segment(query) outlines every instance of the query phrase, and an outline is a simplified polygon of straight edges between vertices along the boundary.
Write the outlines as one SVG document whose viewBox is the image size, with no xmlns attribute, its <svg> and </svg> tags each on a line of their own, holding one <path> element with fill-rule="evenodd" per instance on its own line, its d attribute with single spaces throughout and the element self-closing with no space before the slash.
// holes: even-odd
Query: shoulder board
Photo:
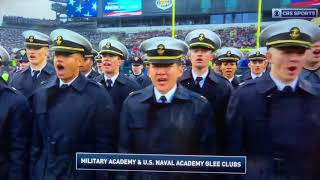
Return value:
<svg viewBox="0 0 320 180">
<path fill-rule="evenodd" d="M 7 89 L 16 94 L 19 92 L 18 90 L 13 87 L 9 86 L 6 86 L 5 89 Z"/>
<path fill-rule="evenodd" d="M 100 86 L 102 86 L 102 84 L 98 82 L 91 79 L 88 79 L 88 82 L 95 85 Z"/>
<path fill-rule="evenodd" d="M 139 92 L 141 91 L 134 91 L 128 94 L 130 95 L 127 96 L 131 96 L 131 97 L 136 95 L 141 93 Z"/>
<path fill-rule="evenodd" d="M 199 100 L 204 102 L 208 102 L 207 98 L 201 95 L 194 92 L 193 91 L 190 95 L 195 98 Z"/>
<path fill-rule="evenodd" d="M 240 83 L 239 82 L 239 86 L 240 86 L 246 83 L 245 81 Z"/>
<path fill-rule="evenodd" d="M 40 86 L 47 84 L 47 81 L 45 80 L 40 82 Z"/>
<path fill-rule="evenodd" d="M 206 101 L 207 101 L 207 98 L 201 95 L 200 98 Z"/>
</svg>

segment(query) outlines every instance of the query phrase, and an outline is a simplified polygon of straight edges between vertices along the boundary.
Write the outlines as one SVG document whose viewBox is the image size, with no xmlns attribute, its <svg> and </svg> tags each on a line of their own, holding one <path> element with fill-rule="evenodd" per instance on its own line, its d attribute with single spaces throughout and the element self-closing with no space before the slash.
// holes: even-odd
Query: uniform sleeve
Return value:
<svg viewBox="0 0 320 180">
<path fill-rule="evenodd" d="M 214 112 L 212 111 L 211 110 L 210 105 L 207 103 L 206 102 L 203 108 L 201 108 L 202 111 L 199 118 L 197 119 L 201 120 L 200 129 L 201 134 L 200 138 L 201 142 L 201 150 L 200 148 L 201 154 L 205 154 L 210 155 L 216 154 L 217 146 L 215 121 L 216 121 L 213 117 Z"/>
<path fill-rule="evenodd" d="M 130 117 L 128 106 L 128 98 L 124 101 L 122 109 L 120 116 L 120 123 L 119 128 L 120 126 L 119 141 L 119 146 L 118 144 L 119 152 L 122 153 L 129 153 L 131 152 L 130 143 L 129 145 L 130 139 L 130 134 L 128 126 L 128 121 Z"/>
<path fill-rule="evenodd" d="M 242 138 L 243 140 L 243 117 L 241 113 L 240 108 L 244 106 L 240 104 L 240 101 L 241 95 L 238 90 L 231 96 L 227 110 L 227 116 L 226 127 L 227 131 L 226 136 L 226 150 L 227 154 L 232 155 L 241 155 L 242 151 L 242 147 L 243 143 Z"/>
<path fill-rule="evenodd" d="M 9 125 L 8 129 L 10 141 L 9 154 L 10 166 L 9 164 L 8 180 L 18 180 L 27 179 L 28 173 L 29 148 L 30 146 L 31 124 L 31 112 L 27 102 L 25 98 L 19 95 L 18 98 L 15 98 L 17 101 L 12 108 L 8 119 Z"/>
<path fill-rule="evenodd" d="M 95 152 L 100 153 L 111 153 L 113 150 L 113 146 L 115 138 L 115 126 L 114 109 L 112 101 L 110 95 L 104 91 L 101 86 L 101 88 L 100 93 L 99 93 L 97 101 L 97 106 L 96 113 L 94 121 L 95 135 Z M 108 180 L 109 178 L 109 172 L 105 171 L 95 171 L 96 179 L 97 180 Z"/>
<path fill-rule="evenodd" d="M 112 152 L 112 147 L 114 142 L 115 134 L 115 126 L 114 109 L 112 101 L 110 95 L 104 91 L 101 86 L 101 92 L 99 96 L 98 97 L 97 109 L 95 117 L 94 126 L 95 127 L 96 147 L 95 145 L 96 152 Z"/>
<path fill-rule="evenodd" d="M 128 105 L 128 98 L 130 98 L 130 96 L 124 101 L 120 117 L 120 123 L 119 128 L 120 126 L 119 135 L 119 146 L 118 144 L 119 153 L 132 153 L 132 150 L 130 144 L 130 132 L 128 126 L 128 122 L 130 117 Z M 116 173 L 116 180 L 129 180 L 129 173 L 127 172 L 120 172 Z"/>
</svg>

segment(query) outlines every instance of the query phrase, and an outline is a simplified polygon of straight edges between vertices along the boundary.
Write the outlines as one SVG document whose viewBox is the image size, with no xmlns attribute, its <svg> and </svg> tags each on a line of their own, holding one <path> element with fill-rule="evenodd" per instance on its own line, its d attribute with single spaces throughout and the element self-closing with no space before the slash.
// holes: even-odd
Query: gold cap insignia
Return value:
<svg viewBox="0 0 320 180">
<path fill-rule="evenodd" d="M 58 36 L 56 40 L 56 44 L 58 45 L 62 45 L 61 44 L 63 40 L 63 37 L 62 36 Z"/>
<path fill-rule="evenodd" d="M 256 56 L 260 56 L 261 53 L 259 52 L 261 51 L 257 51 L 256 54 Z"/>
<path fill-rule="evenodd" d="M 158 45 L 157 50 L 158 55 L 163 55 L 165 52 L 165 46 L 163 44 L 159 44 L 161 45 Z"/>
<path fill-rule="evenodd" d="M 111 46 L 111 43 L 109 42 L 107 42 L 105 46 L 108 50 Z"/>
<path fill-rule="evenodd" d="M 230 50 L 229 49 L 226 53 L 227 56 L 231 56 L 232 54 Z"/>
<path fill-rule="evenodd" d="M 300 35 L 300 29 L 296 27 L 293 27 L 290 31 L 290 37 L 293 39 L 297 39 Z"/>
<path fill-rule="evenodd" d="M 29 36 L 28 41 L 32 43 L 34 40 L 34 36 Z"/>
<path fill-rule="evenodd" d="M 26 52 L 25 50 L 21 50 L 20 53 L 20 55 L 25 56 Z"/>
<path fill-rule="evenodd" d="M 198 38 L 201 42 L 202 41 L 205 39 L 205 35 L 202 33 L 201 33 Z"/>
</svg>

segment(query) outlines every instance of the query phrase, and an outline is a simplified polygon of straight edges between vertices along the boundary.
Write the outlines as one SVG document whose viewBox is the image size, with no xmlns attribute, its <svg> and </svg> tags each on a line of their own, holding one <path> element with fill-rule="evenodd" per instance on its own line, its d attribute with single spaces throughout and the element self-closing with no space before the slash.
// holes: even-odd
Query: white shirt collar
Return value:
<svg viewBox="0 0 320 180">
<path fill-rule="evenodd" d="M 252 79 L 256 79 L 257 77 L 261 77 L 263 73 L 263 72 L 258 75 L 255 75 L 255 74 L 251 72 L 251 75 Z"/>
<path fill-rule="evenodd" d="M 63 84 L 67 84 L 69 86 L 74 80 L 75 82 L 75 79 L 79 76 L 76 77 L 69 82 L 67 83 L 63 82 L 60 78 L 59 81 L 59 86 L 60 88 Z"/>
<path fill-rule="evenodd" d="M 233 76 L 232 78 L 228 79 L 229 82 L 232 82 L 234 78 Z"/>
<path fill-rule="evenodd" d="M 195 82 L 197 77 L 202 77 L 202 79 L 199 83 L 199 84 L 201 88 L 204 84 L 206 78 L 209 72 L 209 70 L 207 70 L 204 74 L 200 75 L 196 74 L 196 72 L 192 69 L 191 73 L 192 71 L 192 75 Z"/>
<path fill-rule="evenodd" d="M 88 77 L 89 75 L 92 71 L 92 69 L 87 73 L 86 72 L 85 77 Z"/>
<path fill-rule="evenodd" d="M 41 68 L 36 71 L 40 71 L 37 76 L 38 77 L 41 73 L 42 69 L 46 66 L 47 63 L 45 63 Z M 31 76 L 35 75 L 34 74 L 34 71 L 33 73 L 34 69 L 33 70 L 31 66 L 30 65 L 31 72 Z"/>
<path fill-rule="evenodd" d="M 171 103 L 175 92 L 177 88 L 177 85 L 175 85 L 172 89 L 165 94 L 161 94 L 154 86 L 154 91 L 156 99 L 157 102 L 161 103 L 160 97 L 163 96 L 165 96 L 167 100 L 167 103 Z"/>
<path fill-rule="evenodd" d="M 296 79 L 289 84 L 286 84 L 282 82 L 283 81 L 277 79 L 277 78 L 272 75 L 272 73 L 270 73 L 270 76 L 271 78 L 274 82 L 278 89 L 278 90 L 282 91 L 285 87 L 286 86 L 292 86 L 290 87 L 294 90 L 292 91 L 295 91 L 298 81 L 298 77 L 296 77 Z"/>
<path fill-rule="evenodd" d="M 108 78 L 104 73 L 104 76 L 105 80 L 110 79 L 112 80 L 112 87 L 114 85 L 115 81 L 119 75 L 119 71 L 118 73 L 113 76 L 114 77 Z"/>
</svg>

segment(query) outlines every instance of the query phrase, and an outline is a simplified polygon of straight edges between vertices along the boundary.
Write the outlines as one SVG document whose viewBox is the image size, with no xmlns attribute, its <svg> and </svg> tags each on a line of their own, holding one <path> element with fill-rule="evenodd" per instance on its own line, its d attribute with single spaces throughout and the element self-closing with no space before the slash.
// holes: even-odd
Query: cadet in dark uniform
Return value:
<svg viewBox="0 0 320 180">
<path fill-rule="evenodd" d="M 49 63 L 47 63 L 47 59 L 49 51 L 49 45 L 50 41 L 49 37 L 45 34 L 35 31 L 27 30 L 29 31 L 24 31 L 22 35 L 24 36 L 26 49 L 28 58 L 30 62 L 30 67 L 24 70 L 20 71 L 11 82 L 10 84 L 18 90 L 24 95 L 28 98 L 33 92 L 38 86 L 39 88 L 40 83 L 48 79 L 54 75 L 54 70 L 53 66 Z"/>
<path fill-rule="evenodd" d="M 14 89 L 8 86 L 4 80 L 0 76 L 0 145 L 0 180 L 27 180 L 28 174 L 28 167 L 29 149 L 31 122 L 31 112 L 28 105 L 27 106 L 27 101 L 23 95 Z M 0 59 L 7 61 L 9 60 L 9 55 L 7 51 L 0 45 Z"/>
<path fill-rule="evenodd" d="M 185 42 L 190 46 L 189 54 L 189 58 L 192 64 L 191 69 L 186 70 L 183 75 L 180 79 L 180 83 L 187 88 L 202 95 L 207 98 L 211 105 L 211 109 L 214 113 L 214 119 L 216 123 L 214 127 L 217 127 L 217 138 L 218 144 L 217 146 L 219 155 L 223 153 L 224 131 L 225 115 L 229 98 L 231 94 L 232 88 L 226 79 L 217 74 L 210 70 L 208 66 L 208 62 L 214 60 L 214 51 L 221 47 L 221 41 L 217 34 L 209 30 L 203 29 L 199 30 L 195 30 L 189 33 L 186 37 Z"/>
<path fill-rule="evenodd" d="M 177 83 L 178 79 L 183 73 L 182 62 L 180 58 L 187 52 L 188 48 L 183 41 L 167 37 L 156 37 L 142 42 L 140 49 L 147 54 L 150 65 L 148 73 L 153 85 L 138 91 L 131 93 L 124 103 L 121 114 L 120 135 L 119 150 L 121 153 L 164 154 L 215 154 L 215 139 L 214 128 L 210 106 L 205 98 L 189 90 Z M 133 172 L 123 179 L 138 180 L 144 180 L 148 179 L 157 180 L 194 180 L 202 177 L 198 174 Z"/>
<path fill-rule="evenodd" d="M 17 51 L 15 56 L 18 63 L 19 69 L 13 72 L 12 73 L 10 76 L 10 82 L 9 80 L 10 84 L 13 78 L 14 79 L 16 78 L 14 77 L 20 73 L 20 71 L 27 69 L 28 67 L 29 69 L 30 63 L 27 56 L 26 51 L 25 49 L 21 49 Z"/>
<path fill-rule="evenodd" d="M 244 74 L 239 78 L 241 83 L 243 83 L 243 82 L 261 77 L 266 70 L 267 65 L 266 56 L 267 49 L 264 46 L 263 48 L 259 48 L 252 51 L 248 53 L 248 57 L 249 61 L 250 61 L 248 65 L 250 69 L 250 71 L 249 71 Z"/>
<path fill-rule="evenodd" d="M 75 164 L 76 152 L 112 152 L 112 147 L 114 135 L 114 122 L 112 118 L 113 109 L 111 97 L 105 91 L 102 85 L 88 79 L 80 73 L 79 68 L 85 54 L 91 51 L 92 47 L 89 41 L 79 34 L 65 29 L 58 29 L 51 32 L 50 37 L 54 43 L 52 49 L 54 52 L 54 66 L 58 77 L 54 76 L 41 85 L 31 98 L 33 110 L 34 124 L 32 142 L 32 180 L 47 180 L 52 179 L 67 180 L 74 179 L 76 180 L 107 179 L 107 172 L 83 171 L 77 171 Z"/>
<path fill-rule="evenodd" d="M 85 57 L 83 62 L 80 66 L 80 72 L 84 74 L 85 76 L 86 77 L 90 79 L 94 79 L 96 77 L 100 75 L 100 74 L 93 69 L 94 59 L 94 57 L 98 55 L 98 51 L 97 53 L 95 50 L 91 50 L 93 51 L 87 54 L 85 54 Z"/>
<path fill-rule="evenodd" d="M 129 75 L 129 77 L 135 80 L 140 86 L 144 88 L 145 87 L 151 84 L 151 81 L 149 77 L 144 74 L 143 75 L 144 63 L 142 59 L 138 57 L 134 57 L 131 61 L 132 74 Z"/>
<path fill-rule="evenodd" d="M 222 74 L 232 85 L 234 89 L 238 87 L 240 83 L 240 79 L 236 76 L 235 75 L 237 68 L 237 63 L 243 56 L 242 52 L 239 49 L 231 47 L 223 47 L 217 51 L 215 55 L 218 61 L 221 61 L 221 67 L 220 67 Z"/>
<path fill-rule="evenodd" d="M 266 27 L 261 33 L 261 46 L 268 46 L 267 58 L 272 64 L 270 73 L 266 74 L 254 81 L 249 81 L 239 88 L 233 95 L 230 100 L 227 114 L 228 130 L 227 138 L 228 150 L 232 155 L 247 155 L 247 174 L 242 176 L 241 179 L 246 180 L 316 180 L 320 179 L 320 158 L 319 154 L 320 150 L 320 114 L 319 107 L 320 101 L 319 96 L 309 82 L 298 77 L 305 62 L 305 55 L 306 49 L 310 47 L 315 37 L 320 36 L 314 32 L 318 27 L 314 24 L 305 20 L 292 19 L 278 22 Z"/>
<path fill-rule="evenodd" d="M 213 63 L 212 70 L 217 74 L 221 75 L 222 74 L 221 70 L 220 66 L 221 68 L 221 61 L 218 61 L 216 58 Z"/>
<path fill-rule="evenodd" d="M 311 49 L 306 52 L 306 62 L 301 72 L 300 77 L 305 79 L 312 83 L 317 84 L 319 87 L 320 85 L 320 37 L 318 37 L 319 39 L 312 45 Z M 320 31 L 320 27 L 319 30 L 317 31 Z"/>
<path fill-rule="evenodd" d="M 130 93 L 139 89 L 140 87 L 137 82 L 120 72 L 120 67 L 125 59 L 127 59 L 128 53 L 127 48 L 123 44 L 118 41 L 111 39 L 104 39 L 99 43 L 100 53 L 102 56 L 102 69 L 104 73 L 95 78 L 94 80 L 102 84 L 105 88 L 112 98 L 114 105 L 114 117 L 117 124 L 116 129 L 118 132 L 118 125 L 120 117 L 121 108 L 124 100 Z M 116 150 L 117 147 L 117 143 L 113 145 Z"/>
<path fill-rule="evenodd" d="M 96 70 L 99 74 L 103 74 L 102 65 L 102 57 L 99 53 L 96 57 L 95 55 Z"/>
<path fill-rule="evenodd" d="M 21 50 L 17 51 L 16 57 L 17 61 L 19 64 L 19 69 L 22 70 L 29 68 L 30 64 L 30 63 L 27 56 L 26 51 L 26 49 L 19 49 Z"/>
</svg>

